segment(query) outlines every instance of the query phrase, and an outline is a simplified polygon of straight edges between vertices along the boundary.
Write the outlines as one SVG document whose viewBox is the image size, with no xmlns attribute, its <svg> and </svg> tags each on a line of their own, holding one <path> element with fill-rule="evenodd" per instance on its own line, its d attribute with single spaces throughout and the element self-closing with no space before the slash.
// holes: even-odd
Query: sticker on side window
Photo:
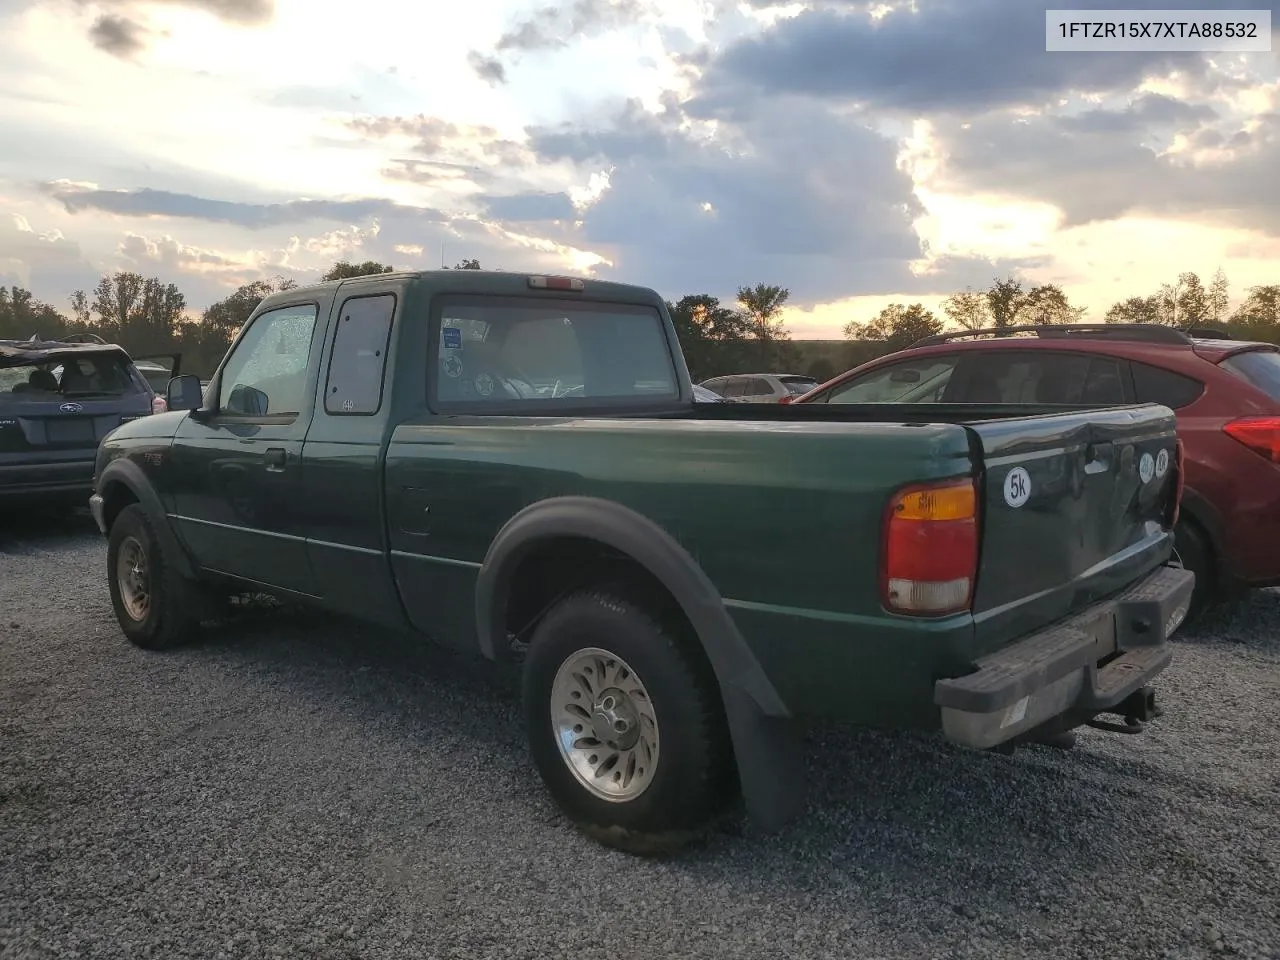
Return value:
<svg viewBox="0 0 1280 960">
<path fill-rule="evenodd" d="M 443 343 L 444 349 L 462 349 L 462 334 L 460 329 L 455 327 L 442 327 Z"/>
</svg>

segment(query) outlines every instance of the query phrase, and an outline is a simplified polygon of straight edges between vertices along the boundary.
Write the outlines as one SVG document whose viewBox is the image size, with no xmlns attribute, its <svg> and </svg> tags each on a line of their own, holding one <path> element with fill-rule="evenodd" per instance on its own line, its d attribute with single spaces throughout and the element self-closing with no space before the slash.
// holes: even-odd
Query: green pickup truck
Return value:
<svg viewBox="0 0 1280 960">
<path fill-rule="evenodd" d="M 272 294 L 253 312 L 205 392 L 193 376 L 168 383 L 168 412 L 121 425 L 100 444 L 90 507 L 108 542 L 107 578 L 115 613 L 128 640 L 150 650 L 186 642 L 232 593 L 259 590 L 521 666 L 528 745 L 543 782 L 568 817 L 602 842 L 637 852 L 671 850 L 744 801 L 747 815 L 770 830 L 804 810 L 802 721 L 829 717 L 894 728 L 940 729 L 949 741 L 981 750 L 1049 740 L 1110 713 L 1138 727 L 1157 712 L 1149 682 L 1167 666 L 1194 577 L 1169 561 L 1182 481 L 1173 412 L 1159 405 L 1095 408 L 910 404 L 853 406 L 696 403 L 671 320 L 654 290 L 597 280 L 469 271 L 427 271 L 342 280 Z"/>
</svg>

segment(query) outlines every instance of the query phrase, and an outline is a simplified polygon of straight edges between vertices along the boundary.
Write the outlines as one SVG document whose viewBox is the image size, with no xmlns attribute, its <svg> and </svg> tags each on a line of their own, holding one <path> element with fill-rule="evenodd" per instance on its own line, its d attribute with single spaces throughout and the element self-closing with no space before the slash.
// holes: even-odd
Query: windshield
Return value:
<svg viewBox="0 0 1280 960">
<path fill-rule="evenodd" d="M 0 406 L 11 407 L 17 405 L 45 403 L 73 398 L 84 399 L 119 397 L 143 392 L 143 388 L 132 375 L 127 362 L 117 353 L 78 353 L 73 356 L 56 356 L 39 361 L 9 360 L 0 370 Z"/>
<path fill-rule="evenodd" d="M 1280 400 L 1280 352 L 1265 350 L 1255 350 L 1248 352 L 1234 355 L 1222 361 L 1221 366 L 1245 380 L 1275 400 Z"/>
</svg>

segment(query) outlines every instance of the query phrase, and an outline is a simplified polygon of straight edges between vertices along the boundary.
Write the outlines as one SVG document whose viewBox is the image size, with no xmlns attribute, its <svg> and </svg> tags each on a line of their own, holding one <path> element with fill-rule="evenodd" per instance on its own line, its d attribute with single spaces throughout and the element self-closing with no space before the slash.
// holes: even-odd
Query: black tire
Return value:
<svg viewBox="0 0 1280 960">
<path fill-rule="evenodd" d="M 1217 601 L 1218 595 L 1212 549 L 1206 537 L 1191 520 L 1181 519 L 1175 529 L 1175 556 L 1184 567 L 1195 574 L 1196 580 L 1187 617 L 1188 622 L 1194 620 Z"/>
<path fill-rule="evenodd" d="M 533 759 L 545 785 L 566 815 L 583 831 L 606 846 L 641 855 L 669 854 L 704 834 L 727 809 L 735 791 L 732 752 L 717 684 L 699 650 L 643 607 L 613 591 L 586 590 L 562 599 L 542 620 L 530 640 L 523 675 L 523 698 L 527 733 Z M 554 683 L 561 666 L 588 647 L 602 650 L 630 668 L 645 690 L 657 723 L 658 750 L 647 787 L 634 798 L 605 800 L 583 785 L 562 753 L 552 716 Z"/>
<path fill-rule="evenodd" d="M 173 565 L 168 563 L 160 538 L 156 535 L 151 518 L 139 504 L 131 504 L 123 509 L 114 520 L 108 535 L 107 567 L 108 583 L 114 613 L 127 639 L 136 646 L 149 650 L 164 650 L 191 640 L 198 630 L 206 598 L 199 584 L 184 579 Z M 144 561 L 141 575 L 148 597 L 145 613 L 139 617 L 122 596 L 120 569 L 122 551 L 131 549 L 134 544 L 139 547 Z"/>
</svg>

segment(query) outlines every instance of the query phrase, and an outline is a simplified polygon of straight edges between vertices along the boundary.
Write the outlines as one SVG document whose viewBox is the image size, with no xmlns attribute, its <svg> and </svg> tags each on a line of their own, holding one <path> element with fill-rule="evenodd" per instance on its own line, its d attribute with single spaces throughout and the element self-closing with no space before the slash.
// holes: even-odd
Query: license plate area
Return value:
<svg viewBox="0 0 1280 960">
<path fill-rule="evenodd" d="M 45 431 L 46 441 L 51 444 L 92 444 L 96 441 L 92 419 L 86 418 L 71 419 L 47 420 L 45 424 Z"/>
</svg>

